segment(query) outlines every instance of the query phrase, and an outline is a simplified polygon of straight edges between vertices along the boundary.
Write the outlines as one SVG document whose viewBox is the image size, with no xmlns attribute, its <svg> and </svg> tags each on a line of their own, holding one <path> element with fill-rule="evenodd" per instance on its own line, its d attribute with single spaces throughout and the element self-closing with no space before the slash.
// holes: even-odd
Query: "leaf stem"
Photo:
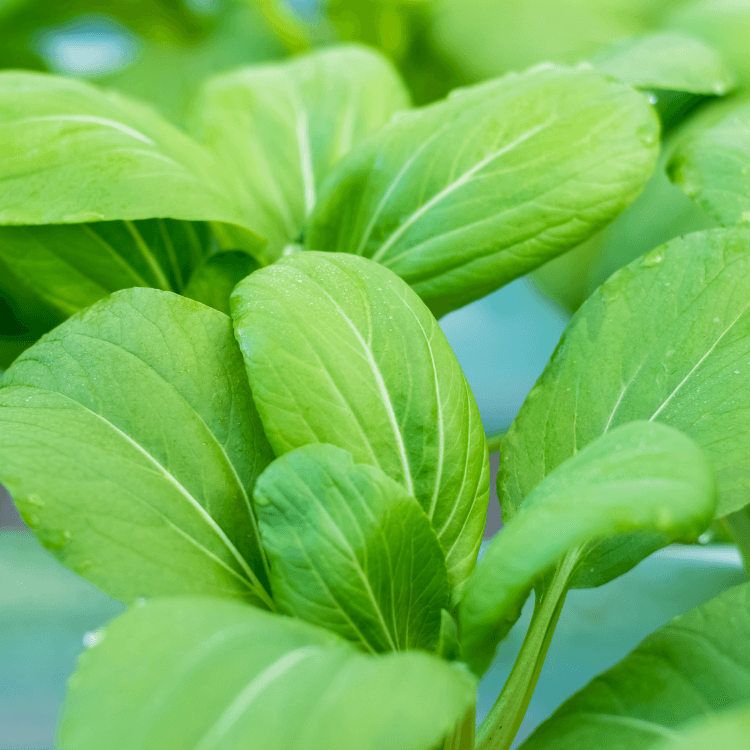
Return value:
<svg viewBox="0 0 750 750">
<path fill-rule="evenodd" d="M 507 433 L 507 430 L 502 430 L 486 435 L 488 449 L 489 453 L 494 453 L 499 451 L 502 443 L 503 439 Z"/>
<path fill-rule="evenodd" d="M 745 569 L 750 578 L 750 506 L 748 506 L 727 516 L 722 520 L 723 524 L 729 533 L 733 541 L 737 546 L 742 556 Z"/>
<path fill-rule="evenodd" d="M 475 708 L 472 708 L 466 715 L 462 721 L 458 723 L 454 730 L 445 740 L 443 746 L 443 750 L 474 750 L 476 714 Z"/>
<path fill-rule="evenodd" d="M 477 750 L 508 750 L 522 722 L 538 680 L 566 596 L 569 579 L 580 557 L 580 549 L 576 548 L 567 553 L 557 568 L 548 585 L 541 593 L 537 592 L 534 610 L 530 626 L 510 674 L 495 704 L 479 728 L 476 746 Z"/>
<path fill-rule="evenodd" d="M 285 8 L 283 3 L 278 0 L 250 0 L 261 12 L 276 32 L 289 53 L 293 54 L 301 52 L 309 48 L 311 43 L 310 35 L 306 31 L 305 27 L 294 15 L 291 11 Z"/>
</svg>

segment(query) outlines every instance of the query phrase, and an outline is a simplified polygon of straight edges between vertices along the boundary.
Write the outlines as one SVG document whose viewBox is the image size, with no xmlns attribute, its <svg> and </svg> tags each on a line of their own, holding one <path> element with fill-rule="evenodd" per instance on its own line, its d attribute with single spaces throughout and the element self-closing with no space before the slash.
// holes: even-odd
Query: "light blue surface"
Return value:
<svg viewBox="0 0 750 750">
<path fill-rule="evenodd" d="M 516 747 L 567 698 L 584 686 L 595 676 L 615 664 L 631 651 L 648 635 L 676 616 L 718 595 L 721 591 L 744 582 L 745 578 L 739 555 L 734 547 L 729 545 L 695 546 L 673 545 L 649 557 L 625 575 L 599 588 L 569 592 L 535 692 L 515 743 Z M 495 660 L 480 684 L 477 709 L 478 722 L 486 716 L 508 675 L 530 621 L 534 602 L 529 599 L 520 619 L 500 646 Z"/>
<path fill-rule="evenodd" d="M 507 428 L 543 369 L 557 344 L 567 322 L 567 316 L 526 280 L 521 278 L 483 299 L 445 316 L 440 323 L 460 363 L 477 401 L 485 430 L 490 433 Z"/>
<path fill-rule="evenodd" d="M 84 637 L 124 610 L 123 605 L 110 599 L 61 566 L 27 531 L 0 531 L 0 750 L 47 750 L 52 747 L 55 724 L 67 680 L 84 645 Z M 567 697 L 597 674 L 625 656 L 641 639 L 676 615 L 745 580 L 736 551 L 721 547 L 674 547 L 656 554 L 624 576 L 598 589 L 571 592 L 562 614 L 549 654 L 520 736 L 524 736 Z M 485 716 L 506 678 L 530 618 L 530 606 L 499 649 L 497 658 L 480 686 L 478 702 L 479 719 Z"/>
</svg>

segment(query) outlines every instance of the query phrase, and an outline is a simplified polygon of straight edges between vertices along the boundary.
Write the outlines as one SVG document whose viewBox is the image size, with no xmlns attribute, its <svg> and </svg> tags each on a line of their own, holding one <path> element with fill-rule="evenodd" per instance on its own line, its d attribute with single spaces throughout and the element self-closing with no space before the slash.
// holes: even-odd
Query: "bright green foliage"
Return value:
<svg viewBox="0 0 750 750">
<path fill-rule="evenodd" d="M 0 392 L 0 480 L 12 494 L 27 523 L 62 562 L 110 594 L 124 600 L 178 593 L 208 593 L 268 603 L 265 567 L 250 499 L 255 479 L 273 457 L 257 417 L 229 319 L 221 313 L 172 294 L 149 289 L 131 289 L 116 294 L 68 320 L 17 360 L 3 377 Z"/>
<path fill-rule="evenodd" d="M 598 69 L 638 88 L 682 91 L 696 94 L 723 95 L 734 87 L 733 75 L 716 49 L 697 38 L 680 32 L 663 32 L 618 42 L 594 56 L 591 63 Z"/>
<path fill-rule="evenodd" d="M 273 596 L 279 610 L 330 629 L 370 652 L 413 649 L 435 650 L 441 623 L 441 609 L 449 605 L 450 594 L 444 557 L 435 533 L 424 511 L 402 486 L 371 465 L 353 463 L 350 453 L 330 445 L 312 444 L 281 456 L 261 475 L 254 492 L 263 543 L 270 560 Z"/>
<path fill-rule="evenodd" d="M 703 0 L 670 15 L 678 0 L 540 0 L 332 1 L 300 10 L 278 0 L 190 3 L 150 0 L 149 25 L 130 1 L 111 13 L 142 37 L 139 58 L 108 81 L 143 96 L 190 129 L 192 137 L 145 106 L 71 79 L 26 72 L 0 72 L 0 368 L 48 330 L 0 381 L 0 474 L 33 532 L 67 567 L 135 608 L 113 623 L 73 677 L 59 734 L 59 750 L 509 750 L 525 716 L 569 588 L 601 585 L 671 540 L 692 540 L 718 516 L 744 544 L 750 495 L 750 228 L 703 231 L 668 243 L 617 273 L 582 306 L 502 444 L 499 484 L 505 524 L 475 571 L 489 497 L 488 446 L 473 395 L 436 319 L 545 264 L 546 286 L 575 308 L 598 278 L 665 239 L 712 224 L 702 209 L 727 226 L 748 221 L 750 115 L 741 95 L 719 107 L 705 102 L 733 85 L 725 54 L 746 78 L 738 44 L 750 0 Z M 567 703 L 526 742 L 526 750 L 645 750 L 665 741 L 719 749 L 747 741 L 747 715 L 730 713 L 690 730 L 696 716 L 750 701 L 750 599 L 744 586 L 674 621 Z M 475 735 L 475 675 L 482 673 L 533 590 L 534 613 L 507 681 Z M 41 24 L 68 20 L 86 0 L 44 10 L 38 0 L 0 0 L 0 30 L 13 30 L 0 62 L 28 45 L 36 11 Z M 188 119 L 185 106 L 206 76 L 261 54 L 277 55 L 332 38 L 370 41 L 389 56 L 352 43 L 328 46 L 279 63 L 235 70 L 206 81 Z M 447 99 L 416 109 L 392 61 L 400 66 L 420 103 L 457 84 L 549 58 L 574 65 L 619 38 L 627 38 L 575 68 L 548 64 L 454 91 Z M 41 42 L 21 59 L 52 65 L 55 55 Z M 729 8 L 737 11 L 737 34 L 717 35 Z M 697 203 L 666 180 L 662 165 Z M 687 19 L 707 19 L 688 36 Z M 660 153 L 659 122 L 670 139 Z"/>
<path fill-rule="evenodd" d="M 750 392 L 747 387 L 750 358 L 750 231 L 717 229 L 674 240 L 621 270 L 592 295 L 573 318 L 547 368 L 528 397 L 504 441 L 498 487 L 506 519 L 511 517 L 543 477 L 594 439 L 620 424 L 639 419 L 658 420 L 683 431 L 706 451 L 715 470 L 719 493 L 717 516 L 723 516 L 748 504 L 750 484 L 750 444 L 746 427 L 750 412 Z"/>
<path fill-rule="evenodd" d="M 694 133 L 681 144 L 672 156 L 668 168 L 670 177 L 709 214 L 722 224 L 727 226 L 750 220 L 750 175 L 747 170 L 750 163 L 750 106 L 744 106 L 737 109 L 724 119 Z"/>
<path fill-rule="evenodd" d="M 1 284 L 9 295 L 15 295 L 19 284 L 36 294 L 40 300 L 62 316 L 69 316 L 113 291 L 129 287 L 154 287 L 172 291 L 183 291 L 190 275 L 210 247 L 211 241 L 206 224 L 159 219 L 145 221 L 97 222 L 86 224 L 58 224 L 42 226 L 0 226 L 0 259 L 9 274 Z"/>
<path fill-rule="evenodd" d="M 467 671 L 420 652 L 368 657 L 332 634 L 299 621 L 268 614 L 234 602 L 197 598 L 174 598 L 149 603 L 118 618 L 106 629 L 102 642 L 86 653 L 72 682 L 60 730 L 59 750 L 96 750 L 113 745 L 142 750 L 233 750 L 244 746 L 268 750 L 330 750 L 335 747 L 362 750 L 433 750 L 473 706 L 476 683 Z"/>
<path fill-rule="evenodd" d="M 670 0 L 674 8 L 663 20 L 671 28 L 677 29 L 699 37 L 717 48 L 736 74 L 743 86 L 750 82 L 750 59 L 747 53 L 747 41 L 750 30 L 750 0 Z"/>
<path fill-rule="evenodd" d="M 530 494 L 520 509 L 490 544 L 465 589 L 460 610 L 463 657 L 480 675 L 489 664 L 497 645 L 517 619 L 533 585 L 569 552 L 576 552 L 579 568 L 589 568 L 598 579 L 615 577 L 658 547 L 676 539 L 685 541 L 695 539 L 711 521 L 715 505 L 715 489 L 711 469 L 702 451 L 688 437 L 659 423 L 631 422 L 607 433 L 558 466 Z M 622 534 L 642 529 L 658 533 L 645 537 Z"/>
<path fill-rule="evenodd" d="M 721 744 L 722 734 L 708 734 L 712 741 L 701 744 L 680 744 L 678 730 L 688 722 L 750 700 L 750 584 L 730 589 L 711 601 L 680 616 L 647 638 L 623 661 L 597 678 L 565 703 L 521 746 L 522 750 L 585 750 L 589 748 L 683 750 L 715 748 L 719 750 L 741 750 L 746 744 Z M 673 738 L 673 744 L 658 742 L 662 738 Z"/>
<path fill-rule="evenodd" d="M 279 257 L 284 247 L 299 237 L 315 204 L 321 184 L 335 164 L 365 137 L 388 121 L 395 111 L 411 106 L 409 95 L 392 65 L 375 51 L 355 45 L 339 45 L 273 65 L 253 66 L 213 78 L 204 88 L 196 104 L 195 134 L 214 151 L 229 176 L 235 176 L 238 201 L 252 213 L 254 229 L 269 241 L 263 256 L 270 261 Z"/>
<path fill-rule="evenodd" d="M 246 224 L 247 218 L 222 185 L 219 169 L 211 154 L 144 106 L 71 79 L 42 74 L 19 72 L 0 72 L 0 118 L 3 152 L 8 156 L 0 164 L 0 178 L 5 186 L 0 203 L 0 224 L 72 224 L 95 221 L 148 219 L 153 217 Z"/>
<path fill-rule="evenodd" d="M 434 317 L 408 285 L 383 266 L 357 256 L 328 253 L 301 252 L 248 276 L 232 295 L 232 311 L 253 394 L 266 434 L 277 456 L 307 444 L 320 442 L 335 445 L 351 453 L 356 463 L 375 465 L 414 496 L 428 515 L 444 550 L 452 586 L 459 586 L 473 569 L 483 532 L 487 506 L 489 471 L 486 443 L 476 404 L 454 355 Z"/>
<path fill-rule="evenodd" d="M 438 316 L 481 297 L 587 239 L 619 214 L 641 191 L 652 172 L 658 151 L 658 121 L 644 96 L 589 69 L 545 66 L 454 92 L 444 101 L 402 114 L 339 164 L 318 200 L 305 241 L 311 250 L 349 252 L 374 259 L 405 279 Z"/>
<path fill-rule="evenodd" d="M 743 747 L 750 735 L 750 706 L 746 703 L 739 708 L 729 711 L 723 711 L 717 715 L 710 715 L 708 719 L 704 719 L 694 722 L 677 737 L 670 738 L 659 744 L 654 746 L 654 750 L 703 750 L 708 747 L 714 750 L 736 750 Z"/>
</svg>

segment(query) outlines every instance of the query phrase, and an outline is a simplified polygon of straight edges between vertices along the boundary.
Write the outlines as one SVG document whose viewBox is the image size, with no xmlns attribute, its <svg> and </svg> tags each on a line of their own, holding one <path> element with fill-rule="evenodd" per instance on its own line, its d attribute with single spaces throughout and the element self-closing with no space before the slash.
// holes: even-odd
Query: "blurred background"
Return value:
<svg viewBox="0 0 750 750">
<path fill-rule="evenodd" d="M 716 90 L 716 94 L 650 91 L 663 120 L 664 156 L 697 117 L 710 117 L 744 98 L 750 74 L 750 0 L 367 0 L 69 0 L 0 0 L 0 67 L 44 70 L 85 79 L 147 101 L 179 126 L 189 118 L 192 97 L 204 78 L 223 70 L 284 57 L 341 40 L 359 41 L 381 49 L 399 67 L 418 105 L 434 101 L 453 88 L 547 61 L 572 64 L 592 60 L 625 39 L 663 32 L 681 32 L 698 38 L 715 48 L 738 84 L 734 90 Z M 714 224 L 668 180 L 660 167 L 642 196 L 607 229 L 577 249 L 499 291 L 440 320 L 474 391 L 488 435 L 505 431 L 549 358 L 571 314 L 602 281 L 624 264 L 674 236 Z M 40 750 L 50 748 L 64 683 L 92 631 L 123 609 L 57 564 L 25 530 L 5 492 L 0 487 L 0 750 Z M 722 562 L 698 562 L 692 575 L 677 563 L 656 568 L 651 561 L 597 592 L 574 592 L 561 624 L 529 722 L 539 721 L 565 695 L 622 655 L 657 625 L 743 577 L 738 560 L 730 551 Z M 0 292 L 0 367 L 57 321 L 19 320 Z M 649 593 L 642 613 L 610 644 L 595 644 L 583 621 L 597 633 L 609 632 L 633 614 L 605 604 L 625 600 L 628 585 Z M 486 535 L 500 528 L 499 504 L 492 499 Z M 503 647 L 506 662 L 520 637 L 518 627 Z M 672 599 L 663 595 L 677 586 L 682 593 Z M 501 667 L 487 677 L 497 682 L 503 675 Z M 575 652 L 576 671 L 570 675 L 571 649 Z"/>
</svg>

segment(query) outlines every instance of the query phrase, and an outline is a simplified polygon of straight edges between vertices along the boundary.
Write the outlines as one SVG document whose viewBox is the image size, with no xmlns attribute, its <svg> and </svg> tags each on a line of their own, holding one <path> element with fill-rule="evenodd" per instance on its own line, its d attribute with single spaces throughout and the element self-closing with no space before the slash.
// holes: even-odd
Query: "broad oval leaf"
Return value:
<svg viewBox="0 0 750 750">
<path fill-rule="evenodd" d="M 529 495 L 521 509 L 492 540 L 466 587 L 459 609 L 464 657 L 480 673 L 489 665 L 497 645 L 516 621 L 533 585 L 570 551 L 579 550 L 579 565 L 599 568 L 599 575 L 606 570 L 632 566 L 652 550 L 651 541 L 661 546 L 676 539 L 685 541 L 695 539 L 712 520 L 715 503 L 715 487 L 710 464 L 695 443 L 678 431 L 657 423 L 635 422 L 616 428 L 594 441 L 550 473 Z M 602 555 L 598 544 L 614 536 L 618 543 Z M 625 533 L 643 530 L 659 533 L 643 540 L 639 535 L 622 537 Z"/>
<path fill-rule="evenodd" d="M 654 168 L 658 150 L 658 120 L 643 95 L 590 69 L 546 66 L 456 91 L 444 101 L 399 115 L 385 128 L 360 146 L 336 168 L 320 197 L 306 239 L 308 249 L 354 253 L 375 259 L 406 280 L 438 316 L 483 296 L 584 241 L 616 217 L 642 190 Z"/>
<path fill-rule="evenodd" d="M 233 750 L 242 746 L 270 750 L 328 750 L 341 747 L 356 750 L 433 750 L 474 706 L 476 683 L 466 671 L 427 654 L 416 652 L 373 657 L 365 655 L 332 634 L 302 622 L 280 617 L 230 601 L 188 597 L 159 600 L 131 610 L 108 626 L 101 642 L 84 654 L 71 681 L 59 733 L 60 750 L 98 750 L 110 746 L 114 736 L 120 750 Z"/>
<path fill-rule="evenodd" d="M 351 452 L 356 462 L 377 466 L 415 497 L 429 517 L 445 552 L 451 585 L 458 586 L 473 569 L 483 533 L 488 499 L 489 470 L 486 443 L 476 403 L 453 352 L 433 316 L 413 291 L 387 268 L 363 258 L 345 254 L 301 252 L 254 273 L 238 285 L 232 297 L 232 311 L 254 398 L 268 438 L 277 455 L 311 443 L 330 443 Z"/>
<path fill-rule="evenodd" d="M 589 298 L 574 316 L 549 364 L 525 401 L 505 440 L 497 484 L 506 520 L 513 515 L 536 485 L 552 470 L 596 438 L 621 424 L 640 419 L 663 422 L 684 432 L 705 450 L 715 470 L 718 489 L 717 517 L 721 517 L 746 505 L 750 496 L 750 440 L 746 427 L 750 412 L 750 233 L 749 229 L 719 229 L 695 233 L 663 245 L 615 274 Z"/>
<path fill-rule="evenodd" d="M 647 638 L 621 662 L 598 677 L 566 702 L 521 745 L 521 750 L 592 750 L 600 748 L 626 748 L 632 750 L 661 747 L 660 738 L 680 738 L 679 731 L 690 721 L 750 700 L 750 584 L 744 584 L 724 592 L 714 599 L 676 618 Z M 675 747 L 689 749 L 691 745 L 677 743 Z M 702 748 L 716 745 L 695 745 Z M 745 745 L 733 745 L 731 750 Z"/>
<path fill-rule="evenodd" d="M 403 487 L 374 466 L 354 463 L 350 453 L 331 445 L 313 444 L 291 451 L 272 463 L 258 479 L 254 495 L 263 544 L 270 560 L 273 597 L 279 610 L 334 631 L 371 653 L 412 649 L 435 650 L 441 626 L 441 609 L 450 605 L 450 593 L 444 556 L 435 533 L 424 511 Z"/>
<path fill-rule="evenodd" d="M 707 95 L 724 95 L 734 87 L 734 77 L 717 50 L 702 40 L 691 35 L 676 31 L 667 31 L 621 41 L 614 44 L 593 57 L 592 64 L 599 70 L 615 77 L 624 82 L 640 88 L 668 90 Z"/>
<path fill-rule="evenodd" d="M 0 178 L 4 185 L 0 206 L 0 224 L 73 224 L 97 221 L 167 218 L 195 221 L 212 221 L 247 226 L 247 217 L 221 183 L 221 171 L 211 153 L 142 105 L 76 80 L 46 74 L 10 71 L 0 73 Z M 259 242 L 247 236 L 252 245 Z"/>
<path fill-rule="evenodd" d="M 365 137 L 388 121 L 394 112 L 411 106 L 409 95 L 393 65 L 380 53 L 363 46 L 344 44 L 329 47 L 279 63 L 248 67 L 215 77 L 205 85 L 197 103 L 194 130 L 200 139 L 218 155 L 227 175 L 235 175 L 239 201 L 252 207 L 254 224 L 269 243 L 264 255 L 270 260 L 280 256 L 285 245 L 298 239 L 314 206 L 322 182 L 336 162 Z"/>
<path fill-rule="evenodd" d="M 124 600 L 178 593 L 206 593 L 237 597 L 269 606 L 264 560 L 250 497 L 256 478 L 273 457 L 254 407 L 229 317 L 175 294 L 149 289 L 130 289 L 115 294 L 65 322 L 19 358 L 3 376 L 0 392 L 0 480 L 7 487 L 33 532 L 63 563 L 110 594 Z"/>
<path fill-rule="evenodd" d="M 750 220 L 750 109 L 749 105 L 739 108 L 717 123 L 713 123 L 684 139 L 675 150 L 667 166 L 668 175 L 703 209 L 722 224 L 727 226 Z"/>
</svg>

